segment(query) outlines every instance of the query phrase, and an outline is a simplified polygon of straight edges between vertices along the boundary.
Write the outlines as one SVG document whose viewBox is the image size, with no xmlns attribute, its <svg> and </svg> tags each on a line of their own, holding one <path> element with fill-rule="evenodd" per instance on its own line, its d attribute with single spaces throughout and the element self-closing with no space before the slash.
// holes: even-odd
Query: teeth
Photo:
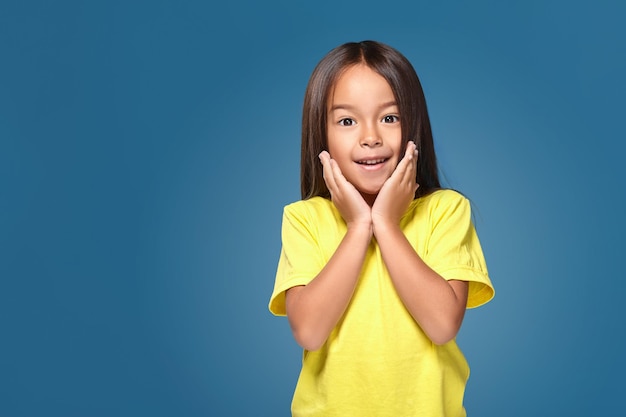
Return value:
<svg viewBox="0 0 626 417">
<path fill-rule="evenodd" d="M 385 161 L 385 159 L 378 159 L 376 160 L 366 160 L 360 161 L 357 163 L 368 165 L 373 165 L 381 163 Z"/>
</svg>

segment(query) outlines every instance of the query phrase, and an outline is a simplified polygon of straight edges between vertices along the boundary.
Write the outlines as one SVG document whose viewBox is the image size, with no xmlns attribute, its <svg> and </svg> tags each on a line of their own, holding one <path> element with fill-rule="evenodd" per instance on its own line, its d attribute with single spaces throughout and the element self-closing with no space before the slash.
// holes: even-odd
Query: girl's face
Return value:
<svg viewBox="0 0 626 417">
<path fill-rule="evenodd" d="M 327 134 L 329 155 L 336 161 L 345 177 L 363 196 L 366 201 L 371 205 L 385 182 L 395 170 L 401 154 L 401 128 L 398 107 L 390 86 L 384 78 L 365 65 L 359 64 L 347 69 L 336 82 L 327 106 L 328 115 Z"/>
</svg>

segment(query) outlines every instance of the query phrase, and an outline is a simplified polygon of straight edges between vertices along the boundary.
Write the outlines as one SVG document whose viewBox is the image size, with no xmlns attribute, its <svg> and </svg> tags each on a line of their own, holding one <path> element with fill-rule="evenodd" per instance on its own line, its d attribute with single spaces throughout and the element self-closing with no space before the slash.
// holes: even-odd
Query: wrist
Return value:
<svg viewBox="0 0 626 417">
<path fill-rule="evenodd" d="M 401 231 L 401 229 L 398 221 L 382 217 L 374 217 L 372 220 L 372 227 L 374 235 L 379 234 L 385 234 L 391 232 L 397 231 Z"/>
<path fill-rule="evenodd" d="M 356 221 L 347 222 L 348 233 L 357 235 L 360 234 L 366 235 L 369 237 L 371 237 L 373 233 L 373 225 L 371 220 L 366 220 L 358 221 L 354 220 Z"/>
</svg>

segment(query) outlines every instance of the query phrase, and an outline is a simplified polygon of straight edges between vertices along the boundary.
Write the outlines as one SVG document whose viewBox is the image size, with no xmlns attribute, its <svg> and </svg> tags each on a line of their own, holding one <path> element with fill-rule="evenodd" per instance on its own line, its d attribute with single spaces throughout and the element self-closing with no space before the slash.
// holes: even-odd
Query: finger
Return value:
<svg viewBox="0 0 626 417">
<path fill-rule="evenodd" d="M 343 174 L 339 166 L 336 161 L 331 159 L 330 162 L 331 162 L 330 166 L 332 170 L 333 176 L 338 186 L 340 182 L 342 182 L 347 181 L 343 175 Z"/>
<path fill-rule="evenodd" d="M 336 193 L 339 198 L 342 198 L 350 194 L 352 189 L 354 188 L 350 182 L 346 179 L 341 170 L 338 163 L 334 159 L 330 159 L 330 166 L 332 173 Z"/>
<path fill-rule="evenodd" d="M 413 142 L 409 142 L 406 149 L 402 159 L 398 165 L 394 173 L 395 175 L 397 171 L 398 180 L 402 183 L 406 183 L 410 178 L 416 176 L 412 168 L 414 165 L 414 156 L 413 152 L 414 146 Z"/>
<path fill-rule="evenodd" d="M 418 153 L 416 145 L 414 142 L 410 141 L 407 147 L 407 153 L 411 153 L 411 161 L 409 169 L 407 171 L 406 181 L 412 184 L 416 182 L 417 164 L 418 157 Z"/>
<path fill-rule="evenodd" d="M 417 149 L 416 145 L 413 141 L 409 141 L 407 145 L 407 148 L 405 153 L 405 157 L 410 161 L 410 165 L 409 169 L 412 171 L 412 175 L 414 175 L 416 170 L 417 164 Z"/>
<path fill-rule="evenodd" d="M 320 160 L 323 166 L 323 177 L 327 187 L 332 196 L 336 191 L 336 185 L 331 166 L 331 161 L 329 153 L 326 151 L 322 151 L 319 155 Z"/>
<path fill-rule="evenodd" d="M 417 182 L 417 166 L 418 162 L 419 152 L 416 148 L 415 150 L 415 156 L 414 161 L 415 159 L 414 167 L 414 171 L 412 176 L 412 180 L 414 183 L 414 192 L 416 192 L 419 187 L 419 185 Z"/>
<path fill-rule="evenodd" d="M 394 173 L 395 176 L 394 181 L 396 181 L 397 185 L 403 188 L 408 187 L 413 192 L 415 192 L 414 187 L 416 183 L 416 166 L 415 161 L 414 146 L 409 141 L 409 144 L 402 159 Z"/>
</svg>

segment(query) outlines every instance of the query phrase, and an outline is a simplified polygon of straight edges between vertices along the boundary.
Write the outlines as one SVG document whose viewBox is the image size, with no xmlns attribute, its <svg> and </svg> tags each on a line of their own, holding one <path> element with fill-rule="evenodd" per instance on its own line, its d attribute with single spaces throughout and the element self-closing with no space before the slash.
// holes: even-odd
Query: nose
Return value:
<svg viewBox="0 0 626 417">
<path fill-rule="evenodd" d="M 370 128 L 363 132 L 363 135 L 360 141 L 360 145 L 364 147 L 376 147 L 381 146 L 383 142 L 381 137 L 376 129 Z"/>
</svg>

